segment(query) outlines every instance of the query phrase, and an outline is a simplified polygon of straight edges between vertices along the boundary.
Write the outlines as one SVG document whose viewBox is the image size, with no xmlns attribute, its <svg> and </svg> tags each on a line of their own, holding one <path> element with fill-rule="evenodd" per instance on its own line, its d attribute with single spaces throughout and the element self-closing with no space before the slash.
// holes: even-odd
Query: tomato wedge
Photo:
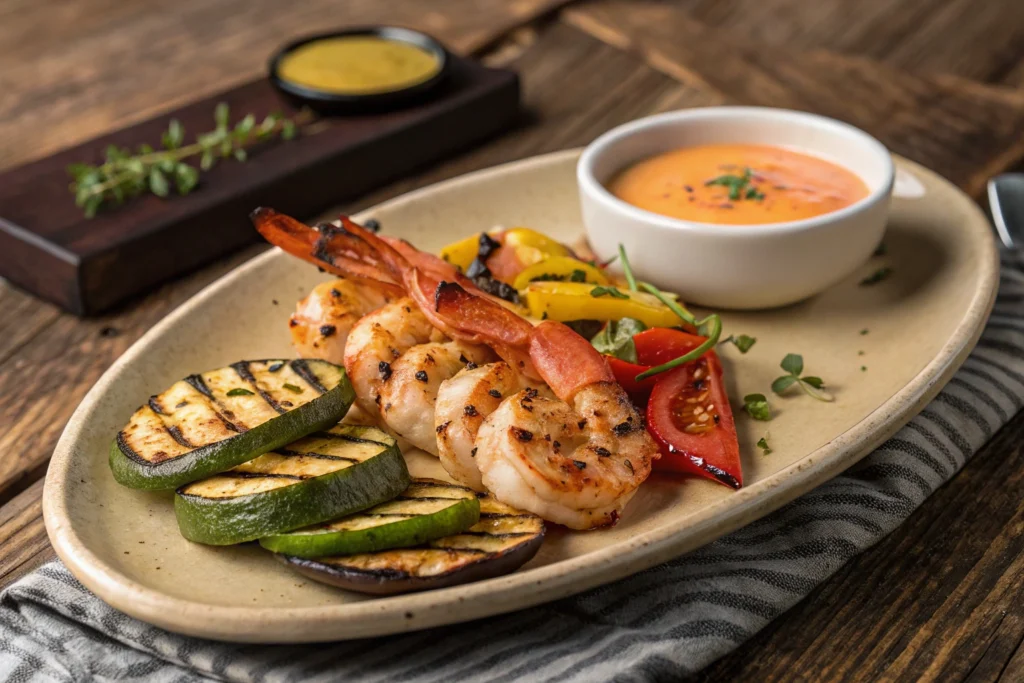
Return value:
<svg viewBox="0 0 1024 683">
<path fill-rule="evenodd" d="M 656 375 L 637 382 L 635 377 L 654 366 L 670 361 L 691 351 L 705 341 L 703 337 L 668 328 L 651 328 L 633 336 L 633 340 L 637 350 L 638 364 L 632 363 L 609 356 L 607 360 L 618 382 L 640 406 L 646 405 L 647 397 L 660 377 Z"/>
<path fill-rule="evenodd" d="M 743 485 L 737 434 L 731 408 L 724 388 L 721 365 L 716 353 L 712 350 L 699 359 L 658 376 L 648 402 L 646 411 L 647 427 L 662 451 L 662 457 L 654 463 L 656 469 L 685 473 L 707 478 L 737 489 Z"/>
</svg>

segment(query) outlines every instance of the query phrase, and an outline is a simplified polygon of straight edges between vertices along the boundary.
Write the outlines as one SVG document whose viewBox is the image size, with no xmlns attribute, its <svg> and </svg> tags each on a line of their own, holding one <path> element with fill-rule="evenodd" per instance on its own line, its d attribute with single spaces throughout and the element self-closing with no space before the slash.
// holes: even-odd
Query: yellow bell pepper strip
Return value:
<svg viewBox="0 0 1024 683">
<path fill-rule="evenodd" d="M 569 257 L 559 257 L 555 256 L 526 267 L 515 279 L 512 284 L 515 289 L 520 290 L 526 288 L 529 283 L 535 280 L 583 282 L 601 285 L 606 285 L 610 283 L 609 278 L 597 268 L 585 262 Z"/>
<path fill-rule="evenodd" d="M 464 273 L 478 255 L 480 233 L 476 233 L 466 238 L 450 244 L 444 247 L 440 252 L 441 258 L 447 262 L 461 269 Z"/>
<path fill-rule="evenodd" d="M 506 247 L 511 247 L 519 264 L 524 268 L 552 257 L 571 257 L 572 253 L 568 248 L 554 240 L 532 229 L 521 227 L 487 233 Z M 464 272 L 478 256 L 480 233 L 476 233 L 468 237 L 448 245 L 441 250 L 440 255 L 444 260 L 458 267 Z"/>
<path fill-rule="evenodd" d="M 633 291 L 621 291 L 614 287 L 572 282 L 541 282 L 529 283 L 520 293 L 520 298 L 525 301 L 532 317 L 550 319 L 563 322 L 583 319 L 604 321 L 617 320 L 628 317 L 641 321 L 648 327 L 672 327 L 680 324 L 680 318 L 668 307 L 651 294 Z"/>
</svg>

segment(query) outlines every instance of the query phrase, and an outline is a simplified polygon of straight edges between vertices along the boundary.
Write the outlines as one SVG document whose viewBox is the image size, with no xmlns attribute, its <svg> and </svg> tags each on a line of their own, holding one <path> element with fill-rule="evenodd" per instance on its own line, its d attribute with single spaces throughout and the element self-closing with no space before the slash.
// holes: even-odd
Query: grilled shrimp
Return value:
<svg viewBox="0 0 1024 683">
<path fill-rule="evenodd" d="M 490 299 L 447 264 L 404 243 L 387 241 L 342 217 L 343 228 L 315 237 L 300 234 L 308 227 L 268 210 L 259 210 L 252 216 L 260 232 L 274 243 L 309 261 L 327 264 L 341 272 L 364 278 L 378 268 L 383 285 L 402 287 L 416 307 L 401 303 L 423 316 L 415 321 L 422 340 L 444 344 L 433 337 L 439 331 L 455 345 L 488 346 L 505 362 L 505 368 L 474 374 L 464 370 L 438 388 L 445 415 L 478 413 L 483 418 L 477 426 L 473 420 L 454 426 L 456 420 L 433 421 L 436 442 L 446 442 L 443 464 L 455 479 L 489 489 L 499 500 L 578 530 L 613 524 L 650 471 L 659 450 L 601 355 L 584 339 L 559 322 L 547 321 L 534 325 Z M 392 344 L 376 341 L 372 347 L 388 365 L 373 366 L 370 355 L 348 369 L 354 381 L 365 381 L 377 394 L 363 393 L 384 405 L 385 380 L 379 376 L 383 369 L 394 377 L 394 364 L 387 360 L 389 354 L 397 361 L 404 353 Z M 486 372 L 497 372 L 502 378 L 492 402 L 485 402 L 477 391 Z M 352 329 L 345 358 L 361 347 L 362 321 Z M 534 383 L 541 379 L 554 396 L 542 395 Z M 463 454 L 475 427 L 477 432 L 467 459 Z M 427 401 L 421 401 L 415 411 L 421 423 Z M 370 316 L 382 315 L 398 301 Z"/>
<path fill-rule="evenodd" d="M 477 451 L 470 464 L 476 466 L 483 486 L 504 502 L 577 530 L 613 524 L 643 481 L 650 475 L 652 461 L 658 457 L 658 450 L 631 401 L 616 381 L 603 358 L 587 341 L 562 324 L 547 320 L 534 327 L 503 308 L 477 305 L 478 319 L 471 322 L 478 334 L 489 324 L 507 336 L 509 327 L 518 327 L 527 339 L 532 363 L 556 397 L 548 399 L 529 387 L 507 397 L 481 423 L 473 446 Z M 436 312 L 454 327 L 471 294 L 455 284 L 441 284 L 436 293 Z M 467 481 L 461 469 L 447 469 L 459 481 Z M 459 459 L 459 466 L 466 466 L 466 459 Z"/>
<path fill-rule="evenodd" d="M 438 455 L 437 442 L 433 421 L 429 418 L 434 414 L 438 385 L 464 368 L 493 360 L 493 354 L 487 347 L 449 340 L 430 324 L 411 299 L 400 298 L 365 316 L 354 325 L 349 335 L 344 357 L 344 363 L 361 409 L 378 417 L 383 425 L 411 444 L 433 454 Z"/>
<path fill-rule="evenodd" d="M 303 299 L 299 302 L 289 321 L 293 345 L 301 357 L 322 359 L 338 364 L 343 363 L 346 341 L 353 326 L 363 316 L 384 306 L 395 298 L 393 292 L 373 286 L 365 286 L 348 279 L 338 279 L 319 284 Z"/>
<path fill-rule="evenodd" d="M 486 418 L 498 409 L 506 398 L 523 390 L 529 391 L 531 396 L 550 395 L 549 389 L 542 383 L 531 381 L 522 374 L 513 370 L 504 360 L 479 367 L 466 369 L 440 384 L 438 391 L 434 420 L 437 439 L 438 455 L 445 470 L 458 481 L 479 491 L 486 491 L 475 459 L 478 451 L 477 438 L 480 428 Z"/>
</svg>

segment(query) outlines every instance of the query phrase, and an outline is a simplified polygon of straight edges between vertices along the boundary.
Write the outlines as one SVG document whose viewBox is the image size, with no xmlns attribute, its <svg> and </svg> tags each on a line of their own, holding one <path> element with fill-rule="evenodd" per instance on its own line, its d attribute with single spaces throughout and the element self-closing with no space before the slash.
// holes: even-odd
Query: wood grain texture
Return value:
<svg viewBox="0 0 1024 683">
<path fill-rule="evenodd" d="M 973 458 L 959 475 L 935 494 L 890 536 L 846 565 L 839 573 L 748 643 L 693 678 L 701 683 L 723 683 L 737 681 L 1020 681 L 1024 632 L 1024 441 L 1024 421 L 1018 416 Z"/>
<path fill-rule="evenodd" d="M 272 0 L 183 0 L 173 3 L 123 2 L 119 0 L 9 0 L 0 5 L 0 92 L 6 93 L 0 99 L 0 168 L 16 165 L 252 79 L 265 72 L 268 57 L 283 44 L 300 35 L 350 25 L 382 23 L 404 25 L 434 34 L 456 51 L 467 55 L 487 46 L 509 30 L 562 5 L 567 0 L 431 0 L 299 0 L 285 3 Z"/>
<path fill-rule="evenodd" d="M 779 47 L 794 50 L 820 50 L 869 58 L 901 69 L 953 74 L 981 81 L 998 82 L 1017 64 L 1024 39 L 1024 13 L 1018 0 L 910 0 L 887 2 L 836 0 L 771 0 L 668 0 L 664 5 L 711 28 L 724 29 L 734 36 L 736 45 L 752 45 L 769 50 Z"/>
<path fill-rule="evenodd" d="M 644 56 L 651 65 L 682 82 L 719 91 L 732 102 L 806 110 L 843 120 L 870 132 L 894 151 L 934 169 L 975 196 L 980 196 L 989 177 L 1014 165 L 1024 156 L 1024 93 L 980 84 L 950 76 L 917 75 L 889 68 L 862 58 L 846 57 L 820 51 L 803 52 L 782 48 L 765 49 L 747 43 L 728 32 L 710 29 L 664 3 L 647 0 L 601 0 L 566 9 L 564 15 L 568 21 L 602 40 Z"/>
<path fill-rule="evenodd" d="M 521 69 L 531 117 L 502 139 L 363 198 L 348 209 L 365 206 L 415 187 L 497 163 L 583 143 L 616 123 L 657 110 L 738 101 L 794 104 L 813 109 L 828 78 L 856 110 L 873 98 L 867 121 L 901 131 L 902 151 L 971 187 L 986 173 L 1018 161 L 1021 153 L 1013 138 L 1020 94 L 943 75 L 907 75 L 898 67 L 943 70 L 1024 87 L 1024 50 L 1018 38 L 1005 63 L 1016 65 L 997 78 L 1018 0 L 925 0 L 798 3 L 794 0 L 689 0 L 669 4 L 659 35 L 675 30 L 672 50 L 649 51 L 631 41 L 635 16 L 598 19 L 604 3 L 572 9 L 559 20 L 521 30 L 491 56 Z M 1024 681 L 1021 544 L 1024 533 L 1024 418 L 1019 416 L 889 538 L 857 559 L 753 640 L 695 678 L 701 682 L 770 681 Z M 198 0 L 186 0 L 173 7 L 102 0 L 51 2 L 7 0 L 0 11 L 0 121 L 0 166 L 15 152 L 25 159 L 252 76 L 251 53 L 268 54 L 291 18 L 267 12 L 270 2 L 229 0 L 234 18 Z M 237 263 L 242 257 L 204 270 L 100 320 L 81 323 L 0 284 L 0 337 L 0 502 L 0 587 L 51 556 L 39 516 L 40 475 L 66 419 L 100 373 L 149 326 L 207 282 Z M 447 3 L 400 0 L 412 22 L 466 51 L 479 49 L 506 29 L 475 34 L 464 27 L 519 24 L 504 3 L 534 12 L 558 4 L 454 0 L 466 16 L 445 17 Z M 374 0 L 347 3 L 293 2 L 296 32 L 349 20 L 349 9 L 375 5 Z M 204 41 L 219 63 L 194 66 L 201 74 L 165 74 L 141 46 L 153 43 L 160 58 L 181 64 L 203 53 Z M 929 7 L 932 15 L 887 26 L 894 13 L 922 11 Z M 984 42 L 977 35 L 998 10 L 1005 19 Z M 743 11 L 780 20 L 745 29 Z M 35 68 L 6 69 L 23 54 L 36 62 Z M 649 2 L 631 3 L 640 19 L 652 16 Z M 779 63 L 768 65 L 768 50 L 784 45 Z M 957 145 L 964 161 L 939 148 Z M 874 18 L 848 16 L 852 5 Z M 889 64 L 877 78 L 873 59 Z M 180 80 L 170 84 L 146 82 L 163 77 Z M 427 27 L 441 16 L 449 27 Z M 119 330 L 115 337 L 100 334 L 108 326 Z M 1001 147 L 990 144 L 992 134 L 1007 143 Z M 124 64 L 127 55 L 145 64 Z M 762 30 L 754 39 L 742 31 Z"/>
</svg>

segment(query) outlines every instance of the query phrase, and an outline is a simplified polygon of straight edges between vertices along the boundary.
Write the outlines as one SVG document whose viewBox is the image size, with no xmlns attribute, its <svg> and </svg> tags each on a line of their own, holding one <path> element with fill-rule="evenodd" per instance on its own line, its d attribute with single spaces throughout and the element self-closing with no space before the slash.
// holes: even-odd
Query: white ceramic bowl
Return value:
<svg viewBox="0 0 1024 683">
<path fill-rule="evenodd" d="M 676 111 L 636 120 L 603 134 L 585 149 L 576 167 L 583 219 L 591 247 L 603 260 L 612 257 L 623 243 L 638 277 L 680 294 L 686 301 L 717 308 L 752 309 L 786 305 L 814 295 L 847 276 L 867 260 L 880 243 L 886 224 L 895 169 L 889 152 L 880 142 L 857 128 L 832 119 L 802 112 L 758 107 L 712 107 Z M 819 157 L 851 170 L 868 185 L 868 196 L 846 208 L 809 219 L 774 224 L 727 226 L 674 219 L 637 208 L 613 196 L 604 186 L 616 173 L 638 161 L 680 147 L 722 143 L 764 144 L 788 148 Z"/>
</svg>

